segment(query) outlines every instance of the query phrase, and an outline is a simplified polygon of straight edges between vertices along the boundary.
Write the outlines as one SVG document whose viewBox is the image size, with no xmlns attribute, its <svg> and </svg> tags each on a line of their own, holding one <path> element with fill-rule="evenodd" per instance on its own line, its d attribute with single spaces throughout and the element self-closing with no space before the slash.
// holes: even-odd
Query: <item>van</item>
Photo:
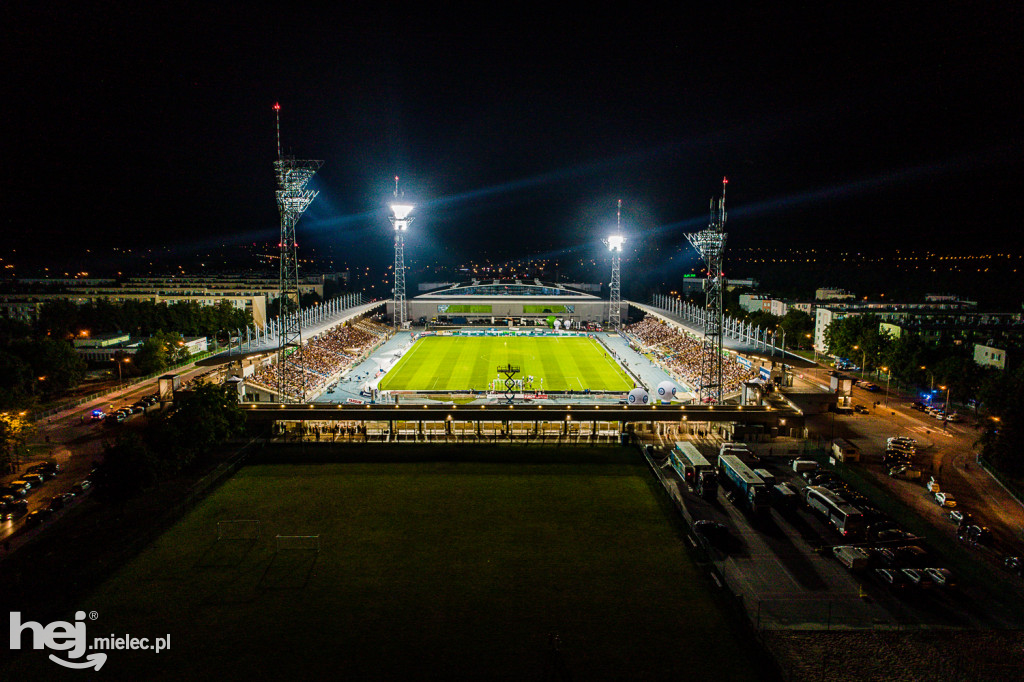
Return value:
<svg viewBox="0 0 1024 682">
<path fill-rule="evenodd" d="M 771 503 L 778 511 L 786 511 L 795 509 L 799 499 L 799 495 L 795 488 L 790 484 L 785 482 L 776 484 L 771 490 L 770 495 Z"/>
<path fill-rule="evenodd" d="M 800 473 L 817 469 L 818 465 L 816 461 L 812 460 L 797 459 L 792 462 L 792 468 L 794 472 Z"/>
<path fill-rule="evenodd" d="M 843 439 L 839 439 L 832 443 L 832 453 L 836 460 L 840 462 L 856 462 L 860 460 L 860 453 L 856 446 L 847 440 Z"/>
<path fill-rule="evenodd" d="M 842 565 L 851 570 L 858 571 L 868 567 L 870 556 L 863 548 L 851 546 L 836 546 L 832 548 L 835 557 Z"/>
<path fill-rule="evenodd" d="M 776 485 L 776 478 L 774 474 L 762 468 L 752 470 L 754 474 L 761 478 L 765 485 L 770 488 Z"/>
</svg>

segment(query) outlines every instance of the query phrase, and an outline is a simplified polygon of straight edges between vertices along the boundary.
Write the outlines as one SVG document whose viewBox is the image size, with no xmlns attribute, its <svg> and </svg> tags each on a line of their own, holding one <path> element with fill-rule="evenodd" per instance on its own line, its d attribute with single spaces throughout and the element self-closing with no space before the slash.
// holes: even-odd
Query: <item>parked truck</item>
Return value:
<svg viewBox="0 0 1024 682">
<path fill-rule="evenodd" d="M 697 494 L 707 500 L 714 500 L 717 496 L 718 482 L 713 465 L 702 455 L 692 443 L 681 441 L 677 441 L 671 455 L 672 466 Z"/>
<path fill-rule="evenodd" d="M 769 491 L 762 479 L 758 476 L 734 454 L 723 454 L 719 456 L 718 465 L 719 473 L 723 483 L 736 492 L 738 500 L 752 513 L 757 514 L 766 512 L 769 508 Z"/>
</svg>

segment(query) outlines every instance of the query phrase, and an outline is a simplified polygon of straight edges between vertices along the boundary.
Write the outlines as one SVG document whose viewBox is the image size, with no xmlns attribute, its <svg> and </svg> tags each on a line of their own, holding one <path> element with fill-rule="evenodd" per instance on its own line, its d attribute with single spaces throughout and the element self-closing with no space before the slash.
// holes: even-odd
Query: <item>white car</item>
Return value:
<svg viewBox="0 0 1024 682">
<path fill-rule="evenodd" d="M 947 492 L 935 492 L 935 501 L 942 507 L 951 508 L 955 507 L 957 503 L 953 495 Z"/>
</svg>

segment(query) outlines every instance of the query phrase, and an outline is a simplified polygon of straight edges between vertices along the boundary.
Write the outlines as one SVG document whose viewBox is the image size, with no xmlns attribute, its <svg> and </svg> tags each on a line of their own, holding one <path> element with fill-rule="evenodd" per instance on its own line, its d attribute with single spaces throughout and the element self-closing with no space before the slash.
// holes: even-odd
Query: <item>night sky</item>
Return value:
<svg viewBox="0 0 1024 682">
<path fill-rule="evenodd" d="M 466 10 L 341 3 L 274 11 L 235 3 L 7 2 L 1 12 L 5 132 L 2 207 L 6 248 L 38 256 L 90 246 L 173 246 L 189 257 L 209 244 L 276 240 L 274 102 L 279 100 L 285 152 L 326 162 L 314 183 L 320 194 L 299 226 L 299 246 L 333 247 L 352 262 L 383 263 L 390 259 L 390 228 L 382 211 L 396 174 L 420 209 L 409 239 L 409 257 L 456 262 L 480 257 L 519 258 L 539 254 L 593 257 L 615 219 L 615 199 L 622 198 L 630 250 L 673 249 L 706 223 L 708 200 L 729 176 L 730 245 L 871 249 L 911 248 L 973 253 L 1019 247 L 1024 109 L 1021 3 L 894 3 L 837 10 L 824 2 L 800 9 L 730 12 L 680 9 L 667 13 L 625 3 L 613 14 L 589 9 L 525 12 L 512 5 L 477 4 Z"/>
</svg>

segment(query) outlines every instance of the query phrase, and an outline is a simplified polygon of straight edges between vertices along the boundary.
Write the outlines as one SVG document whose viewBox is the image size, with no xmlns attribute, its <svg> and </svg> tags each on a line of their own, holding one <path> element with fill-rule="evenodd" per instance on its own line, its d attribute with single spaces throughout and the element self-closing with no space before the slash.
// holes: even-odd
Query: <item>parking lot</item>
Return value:
<svg viewBox="0 0 1024 682">
<path fill-rule="evenodd" d="M 904 528 L 886 509 L 856 495 L 837 473 L 829 477 L 826 466 L 808 477 L 817 483 L 830 485 L 868 510 L 864 531 L 845 537 L 802 502 L 788 512 L 774 506 L 766 513 L 753 515 L 737 492 L 724 484 L 714 500 L 701 499 L 665 460 L 658 459 L 662 479 L 690 522 L 713 521 L 728 529 L 722 537 L 691 533 L 690 542 L 703 551 L 715 573 L 739 598 L 757 628 L 811 628 L 960 627 L 983 628 L 1020 626 L 1018 613 L 1007 601 L 1016 604 L 1019 594 L 1012 600 L 1000 600 L 970 571 L 951 570 L 948 542 L 934 543 L 927 524 Z M 799 453 L 780 452 L 777 445 L 770 456 L 763 450 L 748 465 L 771 473 L 778 482 L 792 485 L 802 499 L 809 481 L 794 472 L 791 464 Z M 832 555 L 835 546 L 854 546 L 865 559 L 854 570 L 845 566 Z M 704 440 L 694 442 L 709 461 L 716 461 L 719 442 Z M 938 505 L 929 499 L 929 511 L 955 532 L 955 527 Z M 963 565 L 964 556 L 957 556 L 956 565 Z M 918 546 L 921 551 L 896 548 Z M 926 568 L 947 570 L 926 572 Z M 895 576 L 895 585 L 886 580 Z"/>
</svg>

